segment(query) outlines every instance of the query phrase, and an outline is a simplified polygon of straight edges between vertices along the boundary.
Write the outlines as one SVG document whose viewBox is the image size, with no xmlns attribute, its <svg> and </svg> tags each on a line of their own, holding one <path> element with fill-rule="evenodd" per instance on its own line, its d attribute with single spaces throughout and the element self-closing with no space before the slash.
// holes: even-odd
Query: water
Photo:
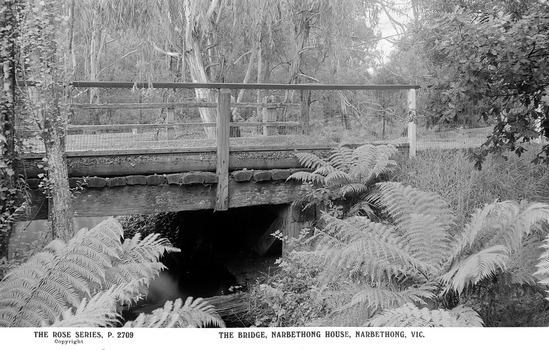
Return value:
<svg viewBox="0 0 549 350">
<path fill-rule="evenodd" d="M 36 220 L 32 221 L 26 221 L 16 222 L 14 230 L 10 241 L 9 250 L 10 254 L 9 258 L 11 259 L 22 254 L 24 254 L 30 250 L 35 246 L 40 245 L 48 229 L 47 220 Z M 74 219 L 74 225 L 76 232 L 80 229 L 85 228 L 90 229 L 104 220 L 108 217 L 78 217 Z"/>
</svg>

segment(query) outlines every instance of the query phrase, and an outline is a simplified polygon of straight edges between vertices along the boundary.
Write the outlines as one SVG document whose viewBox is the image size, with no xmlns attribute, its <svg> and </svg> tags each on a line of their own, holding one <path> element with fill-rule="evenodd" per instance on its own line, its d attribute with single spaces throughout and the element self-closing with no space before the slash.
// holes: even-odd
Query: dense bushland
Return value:
<svg viewBox="0 0 549 350">
<path fill-rule="evenodd" d="M 394 179 L 414 184 L 421 189 L 394 182 L 381 182 L 370 187 L 361 200 L 372 210 L 369 214 L 347 211 L 343 213 L 330 210 L 323 215 L 322 222 L 314 232 L 304 232 L 301 238 L 292 240 L 296 248 L 281 261 L 282 269 L 254 291 L 255 305 L 259 305 L 257 321 L 259 325 L 353 325 L 398 326 L 546 326 L 549 315 L 543 279 L 547 276 L 547 253 L 543 253 L 543 242 L 549 231 L 549 205 L 537 202 L 547 198 L 547 170 L 522 158 L 511 158 L 508 162 L 497 158 L 488 159 L 481 171 L 474 170 L 473 165 L 460 150 L 437 154 L 426 154 L 405 163 L 394 175 Z M 312 181 L 319 165 L 311 176 L 302 180 Z M 330 187 L 323 185 L 320 190 L 330 192 Z M 327 173 L 336 174 L 335 168 Z M 299 299 L 297 307 L 293 302 Z"/>
</svg>

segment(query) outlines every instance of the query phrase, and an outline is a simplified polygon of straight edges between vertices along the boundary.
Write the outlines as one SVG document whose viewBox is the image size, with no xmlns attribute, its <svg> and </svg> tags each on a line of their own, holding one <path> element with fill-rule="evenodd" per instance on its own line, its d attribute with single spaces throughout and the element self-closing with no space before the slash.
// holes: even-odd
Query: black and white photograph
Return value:
<svg viewBox="0 0 549 350">
<path fill-rule="evenodd" d="M 164 346 L 240 349 L 375 348 L 436 349 L 450 344 L 457 347 L 492 346 L 511 348 L 542 344 L 549 321 L 549 2 L 545 0 L 0 0 L 0 340 L 1 348 L 82 349 L 147 349 Z"/>
</svg>

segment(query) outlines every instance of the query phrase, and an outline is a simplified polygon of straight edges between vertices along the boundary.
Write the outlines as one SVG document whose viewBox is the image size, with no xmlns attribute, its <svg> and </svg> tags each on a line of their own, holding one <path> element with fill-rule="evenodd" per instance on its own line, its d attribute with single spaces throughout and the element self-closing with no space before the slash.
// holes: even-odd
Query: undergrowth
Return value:
<svg viewBox="0 0 549 350">
<path fill-rule="evenodd" d="M 491 157 L 484 162 L 482 170 L 475 170 L 466 152 L 454 151 L 424 151 L 413 160 L 401 160 L 390 181 L 364 187 L 360 201 L 366 201 L 376 215 L 346 212 L 341 215 L 328 211 L 323 217 L 321 227 L 295 241 L 304 243 L 282 259 L 281 269 L 265 283 L 253 289 L 252 302 L 256 311 L 257 326 L 297 326 L 310 325 L 337 326 L 353 325 L 392 326 L 531 326 L 547 325 L 549 314 L 544 284 L 549 284 L 548 253 L 543 253 L 542 241 L 549 231 L 549 191 L 549 176 L 546 167 L 532 164 L 531 157 L 510 155 L 509 160 Z M 326 192 L 337 190 L 324 181 L 317 181 Z M 303 177 L 302 181 L 312 181 L 318 169 L 309 177 Z M 331 169 L 329 176 L 340 173 Z"/>
<path fill-rule="evenodd" d="M 546 166 L 533 164 L 532 159 L 539 152 L 533 147 L 520 157 L 510 153 L 507 160 L 492 155 L 488 157 L 483 164 L 481 170 L 475 170 L 473 162 L 465 150 L 426 150 L 418 152 L 417 157 L 410 159 L 403 157 L 398 161 L 399 165 L 393 175 L 391 181 L 401 182 L 425 191 L 438 193 L 449 203 L 457 218 L 458 227 L 464 224 L 469 216 L 478 208 L 497 199 L 502 200 L 524 200 L 549 203 L 549 170 Z"/>
</svg>

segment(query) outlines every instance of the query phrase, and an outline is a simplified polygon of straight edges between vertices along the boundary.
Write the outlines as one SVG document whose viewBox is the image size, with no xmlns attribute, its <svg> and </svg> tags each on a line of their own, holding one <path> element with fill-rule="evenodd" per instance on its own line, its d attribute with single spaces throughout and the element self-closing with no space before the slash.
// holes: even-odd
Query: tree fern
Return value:
<svg viewBox="0 0 549 350">
<path fill-rule="evenodd" d="M 313 154 L 307 153 L 297 153 L 296 156 L 302 165 L 312 171 L 302 171 L 292 174 L 288 179 L 295 179 L 307 183 L 317 184 L 330 191 L 333 199 L 351 196 L 358 196 L 368 192 L 369 187 L 378 176 L 393 170 L 396 164 L 391 158 L 395 155 L 397 151 L 395 146 L 391 145 L 364 145 L 354 149 L 345 146 L 341 146 L 332 150 L 332 154 L 325 160 Z"/>
<path fill-rule="evenodd" d="M 196 299 L 189 297 L 184 304 L 180 298 L 173 302 L 168 300 L 162 308 L 156 309 L 150 314 L 140 314 L 136 320 L 126 323 L 123 327 L 171 328 L 198 327 L 206 327 L 210 326 L 221 327 L 225 327 L 225 324 L 215 310 L 215 308 L 200 298 Z"/>
<path fill-rule="evenodd" d="M 456 242 L 447 262 L 448 272 L 440 279 L 456 291 L 461 292 L 469 284 L 473 284 L 489 276 L 505 271 L 511 262 L 511 258 L 520 250 L 531 231 L 540 227 L 540 223 L 549 221 L 549 205 L 541 203 L 533 203 L 509 201 L 489 203 L 474 213 L 470 222 Z"/>
<path fill-rule="evenodd" d="M 375 315 L 377 309 L 388 312 L 372 320 L 372 325 L 448 326 L 481 325 L 479 317 L 474 310 L 462 307 L 451 309 L 418 309 L 416 305 L 446 305 L 444 301 L 450 292 L 458 296 L 465 293 L 468 287 L 482 283 L 490 277 L 497 276 L 499 283 L 533 285 L 536 258 L 538 253 L 539 236 L 530 234 L 549 218 L 549 206 L 545 204 L 508 201 L 490 203 L 476 212 L 462 232 L 458 233 L 454 223 L 454 216 L 448 204 L 438 195 L 421 191 L 398 183 L 385 182 L 376 185 L 376 191 L 370 194 L 368 200 L 381 208 L 384 214 L 382 223 L 366 217 L 354 216 L 343 219 L 324 214 L 322 230 L 317 230 L 312 239 L 314 246 L 303 255 L 314 261 L 319 270 L 317 277 L 321 291 L 325 286 L 349 285 L 350 298 L 336 310 L 346 312 L 354 308 L 367 308 L 366 315 Z M 541 282 L 549 286 L 549 253 L 545 253 L 537 266 Z M 337 166 L 348 166 L 343 160 L 338 160 Z M 549 248 L 547 240 L 543 248 Z"/>
<path fill-rule="evenodd" d="M 18 326 L 23 327 L 29 326 L 34 327 L 48 325 L 84 325 L 91 326 L 112 324 L 116 311 L 116 306 L 136 299 L 139 294 L 139 288 L 144 285 L 164 267 L 157 260 L 164 252 L 174 250 L 166 240 L 161 239 L 156 235 L 145 237 L 142 241 L 138 236 L 121 242 L 123 234 L 120 224 L 112 218 L 104 221 L 89 231 L 82 230 L 66 243 L 56 240 L 47 245 L 42 252 L 31 257 L 27 262 L 8 272 L 0 284 L 0 327 Z"/>
<path fill-rule="evenodd" d="M 420 259 L 416 258 L 402 245 L 397 231 L 391 226 L 373 222 L 364 217 L 355 217 L 344 220 L 325 215 L 324 220 L 327 224 L 319 234 L 320 238 L 316 253 L 324 258 L 325 263 L 322 275 L 328 280 L 341 275 L 342 271 L 360 269 L 361 274 L 375 280 L 399 277 L 417 278 L 424 281 L 424 276 L 432 272 L 432 266 Z"/>
</svg>

